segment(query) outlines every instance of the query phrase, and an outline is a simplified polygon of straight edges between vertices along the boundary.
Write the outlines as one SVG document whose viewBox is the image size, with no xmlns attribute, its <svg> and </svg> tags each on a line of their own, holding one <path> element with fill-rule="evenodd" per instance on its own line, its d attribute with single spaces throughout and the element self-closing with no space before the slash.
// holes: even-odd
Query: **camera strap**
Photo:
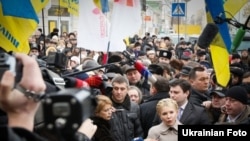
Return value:
<svg viewBox="0 0 250 141">
<path fill-rule="evenodd" d="M 46 73 L 49 78 L 50 81 L 60 90 L 66 89 L 65 88 L 65 82 L 63 78 L 62 78 L 56 73 L 46 68 L 41 68 L 42 71 Z"/>
</svg>

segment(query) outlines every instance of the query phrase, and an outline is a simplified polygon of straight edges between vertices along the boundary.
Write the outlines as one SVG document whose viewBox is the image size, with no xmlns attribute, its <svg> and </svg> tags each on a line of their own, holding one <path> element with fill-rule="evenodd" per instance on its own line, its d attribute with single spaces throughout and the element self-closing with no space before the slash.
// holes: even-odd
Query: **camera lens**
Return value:
<svg viewBox="0 0 250 141">
<path fill-rule="evenodd" d="M 5 53 L 0 53 L 0 59 L 4 59 L 5 57 Z"/>
<path fill-rule="evenodd" d="M 70 104 L 65 102 L 59 102 L 61 103 L 57 103 L 53 104 L 53 112 L 54 116 L 56 116 L 61 117 L 59 116 L 64 117 L 68 117 L 70 114 L 71 113 L 70 108 Z"/>
</svg>

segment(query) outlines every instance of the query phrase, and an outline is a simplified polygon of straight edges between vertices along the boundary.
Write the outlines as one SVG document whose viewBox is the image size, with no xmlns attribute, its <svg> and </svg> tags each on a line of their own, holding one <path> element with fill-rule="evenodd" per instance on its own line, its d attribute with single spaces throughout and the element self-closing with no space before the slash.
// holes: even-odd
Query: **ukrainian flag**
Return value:
<svg viewBox="0 0 250 141">
<path fill-rule="evenodd" d="M 60 0 L 60 4 L 59 2 L 60 6 L 62 6 L 68 8 L 69 13 L 74 14 L 72 15 L 78 16 L 79 14 L 79 0 Z"/>
<path fill-rule="evenodd" d="M 230 79 L 229 58 L 229 53 L 231 49 L 231 40 L 227 23 L 221 23 L 223 24 L 218 24 L 219 29 L 219 33 L 218 33 L 213 41 L 210 46 L 210 49 L 212 61 L 214 68 L 217 80 L 218 83 L 222 86 L 226 87 Z M 207 22 L 209 23 L 213 23 L 217 16 L 221 15 L 224 19 L 225 17 L 229 18 L 232 18 L 231 15 L 235 15 L 248 1 L 249 0 L 216 0 L 218 1 L 212 0 L 205 0 L 207 17 Z"/>
<path fill-rule="evenodd" d="M 228 23 L 223 23 L 217 25 L 219 29 L 219 33 L 218 33 L 213 41 L 210 45 L 210 47 L 211 57 L 216 76 L 218 84 L 222 86 L 226 87 L 230 79 L 229 60 L 229 53 L 231 46 L 231 41 L 229 31 L 227 24 Z M 205 0 L 207 17 L 207 22 L 209 23 L 213 23 L 217 16 L 221 15 L 225 17 L 224 13 L 223 2 L 222 0 L 215 0 L 217 1 L 211 0 Z"/>
<path fill-rule="evenodd" d="M 28 42 L 28 38 L 30 37 L 37 27 L 39 20 L 37 14 L 37 13 L 41 11 L 43 7 L 45 7 L 47 3 L 50 0 L 23 0 L 21 1 L 17 0 L 0 0 L 0 46 L 6 50 L 7 51 L 20 52 L 24 53 L 28 53 L 30 49 Z"/>
<path fill-rule="evenodd" d="M 107 13 L 109 11 L 109 7 L 108 0 L 93 0 L 95 4 L 103 13 Z"/>
</svg>

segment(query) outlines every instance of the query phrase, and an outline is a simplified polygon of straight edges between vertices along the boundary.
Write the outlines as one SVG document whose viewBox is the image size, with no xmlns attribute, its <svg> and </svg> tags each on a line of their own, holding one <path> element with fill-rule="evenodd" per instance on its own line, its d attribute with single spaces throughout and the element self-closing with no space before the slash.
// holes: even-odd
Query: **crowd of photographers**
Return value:
<svg viewBox="0 0 250 141">
<path fill-rule="evenodd" d="M 188 42 L 182 37 L 178 44 L 174 45 L 169 37 L 158 38 L 154 35 L 147 33 L 142 38 L 137 35 L 124 41 L 127 46 L 126 52 L 98 52 L 85 49 L 77 46 L 77 32 L 58 34 L 59 30 L 55 29 L 47 37 L 43 34 L 41 29 L 37 29 L 36 34 L 29 39 L 30 51 L 28 55 L 16 53 L 9 56 L 14 56 L 21 65 L 22 70 L 16 77 L 21 75 L 20 81 L 16 81 L 13 72 L 4 70 L 1 80 L 0 89 L 0 103 L 1 107 L 0 124 L 1 141 L 3 136 L 5 140 L 74 140 L 113 141 L 129 141 L 134 140 L 159 141 L 167 139 L 177 141 L 178 125 L 199 125 L 250 124 L 250 74 L 249 70 L 250 58 L 248 50 L 243 50 L 240 54 L 234 53 L 229 57 L 231 77 L 226 88 L 221 86 L 216 82 L 216 76 L 211 63 L 209 49 L 200 49 L 195 42 Z M 90 99 L 84 98 L 84 91 L 90 92 Z M 84 119 L 81 124 L 77 124 L 79 118 Z M 90 109 L 94 106 L 94 110 L 86 110 L 86 107 Z M 51 133 L 49 129 L 55 129 Z M 79 104 L 78 108 L 73 106 Z M 78 113 L 79 109 L 84 111 Z M 60 127 L 59 130 L 53 126 Z M 52 114 L 52 117 L 45 114 Z"/>
</svg>

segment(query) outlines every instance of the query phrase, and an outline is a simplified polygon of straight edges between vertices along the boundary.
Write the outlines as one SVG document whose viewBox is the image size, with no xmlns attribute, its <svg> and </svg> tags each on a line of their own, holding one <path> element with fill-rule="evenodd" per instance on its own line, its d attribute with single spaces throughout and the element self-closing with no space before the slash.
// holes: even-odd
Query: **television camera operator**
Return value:
<svg viewBox="0 0 250 141">
<path fill-rule="evenodd" d="M 17 53 L 13 56 L 18 62 L 22 64 L 22 68 L 14 73 L 12 69 L 8 70 L 3 70 L 3 66 L 1 69 L 0 95 L 0 108 L 6 113 L 8 120 L 8 124 L 0 124 L 0 136 L 1 140 L 6 141 L 30 140 L 34 141 L 47 140 L 33 132 L 34 126 L 34 121 L 35 115 L 40 104 L 40 100 L 45 94 L 46 86 L 39 67 L 35 59 L 28 56 L 28 55 Z M 90 119 L 86 119 L 81 125 L 78 129 L 78 139 L 87 140 L 91 138 L 95 132 L 97 128 L 95 125 L 93 125 Z M 0 56 L 2 61 L 5 54 L 1 53 Z M 21 76 L 19 81 L 16 81 L 17 76 Z M 21 72 L 21 74 L 16 74 L 17 72 Z"/>
</svg>

